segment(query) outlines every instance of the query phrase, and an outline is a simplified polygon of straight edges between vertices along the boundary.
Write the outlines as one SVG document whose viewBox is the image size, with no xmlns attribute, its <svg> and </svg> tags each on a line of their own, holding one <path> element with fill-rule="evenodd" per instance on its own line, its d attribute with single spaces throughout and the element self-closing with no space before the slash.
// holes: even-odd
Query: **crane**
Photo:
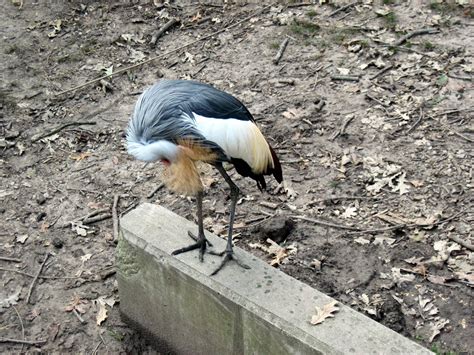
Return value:
<svg viewBox="0 0 474 355">
<path fill-rule="evenodd" d="M 262 192 L 266 187 L 265 175 L 272 175 L 280 184 L 283 180 L 281 165 L 277 156 L 262 134 L 249 110 L 235 97 L 210 85 L 195 81 L 185 80 L 162 80 L 143 92 L 137 101 L 127 129 L 127 151 L 136 159 L 148 162 L 161 161 L 164 165 L 162 180 L 169 189 L 178 193 L 196 197 L 197 204 L 198 234 L 188 233 L 196 242 L 171 253 L 176 255 L 199 248 L 199 258 L 202 263 L 207 246 L 211 246 L 204 233 L 202 210 L 203 188 L 196 162 L 200 161 L 214 166 L 230 187 L 231 204 L 226 249 L 219 253 L 207 249 L 208 253 L 223 256 L 219 267 L 210 275 L 216 275 L 231 259 L 244 268 L 249 268 L 233 254 L 232 238 L 235 210 L 240 190 L 227 173 L 223 166 L 224 162 L 232 164 L 240 175 L 254 179 Z"/>
</svg>

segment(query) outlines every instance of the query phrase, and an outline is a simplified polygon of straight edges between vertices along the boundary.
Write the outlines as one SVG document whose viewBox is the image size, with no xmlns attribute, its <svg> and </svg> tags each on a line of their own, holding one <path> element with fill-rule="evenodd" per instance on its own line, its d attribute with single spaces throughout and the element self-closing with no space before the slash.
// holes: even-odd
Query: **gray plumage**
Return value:
<svg viewBox="0 0 474 355">
<path fill-rule="evenodd" d="M 248 121 L 254 121 L 253 117 L 241 102 L 234 97 L 209 85 L 193 81 L 177 80 L 162 80 L 145 91 L 138 100 L 131 120 L 127 130 L 127 142 L 131 144 L 136 143 L 144 145 L 161 140 L 165 140 L 175 143 L 177 139 L 189 139 L 205 147 L 212 148 L 218 155 L 220 161 L 229 161 L 229 158 L 217 144 L 206 139 L 198 130 L 195 125 L 193 113 L 207 117 L 224 119 L 231 118 Z"/>
</svg>

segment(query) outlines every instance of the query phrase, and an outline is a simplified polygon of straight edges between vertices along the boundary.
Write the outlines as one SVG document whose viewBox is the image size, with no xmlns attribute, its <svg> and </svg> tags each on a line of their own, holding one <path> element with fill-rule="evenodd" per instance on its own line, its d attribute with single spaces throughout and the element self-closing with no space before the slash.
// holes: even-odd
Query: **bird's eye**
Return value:
<svg viewBox="0 0 474 355">
<path fill-rule="evenodd" d="M 161 159 L 161 161 L 164 165 L 169 166 L 170 165 L 170 161 L 167 159 Z"/>
</svg>

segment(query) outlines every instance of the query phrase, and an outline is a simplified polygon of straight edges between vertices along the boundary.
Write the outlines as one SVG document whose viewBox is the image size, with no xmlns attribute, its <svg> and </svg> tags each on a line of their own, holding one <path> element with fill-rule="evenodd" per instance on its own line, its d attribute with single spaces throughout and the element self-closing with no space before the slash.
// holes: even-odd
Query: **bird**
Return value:
<svg viewBox="0 0 474 355">
<path fill-rule="evenodd" d="M 221 264 L 210 274 L 215 276 L 231 259 L 245 269 L 250 268 L 236 257 L 233 251 L 232 237 L 236 206 L 240 190 L 228 174 L 223 163 L 232 164 L 237 173 L 256 181 L 258 189 L 262 191 L 266 189 L 265 175 L 272 175 L 278 183 L 282 183 L 283 177 L 281 164 L 274 150 L 267 141 L 257 126 L 254 118 L 244 104 L 235 97 L 208 84 L 196 81 L 162 79 L 141 94 L 136 103 L 126 131 L 127 150 L 130 155 L 139 160 L 147 162 L 162 162 L 164 166 L 162 179 L 167 188 L 177 193 L 196 197 L 197 207 L 198 231 L 197 236 L 189 230 L 188 235 L 195 240 L 194 244 L 172 251 L 173 256 L 199 248 L 199 260 L 203 262 L 205 252 L 222 256 Z M 197 162 L 209 164 L 218 171 L 230 188 L 230 207 L 226 249 L 219 253 L 207 248 L 212 246 L 205 236 L 203 224 L 203 187 Z"/>
</svg>

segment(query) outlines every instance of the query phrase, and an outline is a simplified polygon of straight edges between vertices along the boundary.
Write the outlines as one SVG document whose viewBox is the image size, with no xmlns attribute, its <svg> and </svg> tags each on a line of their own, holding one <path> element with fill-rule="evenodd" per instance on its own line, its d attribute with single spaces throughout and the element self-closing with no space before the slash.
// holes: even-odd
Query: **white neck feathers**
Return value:
<svg viewBox="0 0 474 355">
<path fill-rule="evenodd" d="M 130 142 L 130 140 L 127 145 L 128 153 L 134 156 L 136 159 L 148 162 L 156 161 L 161 159 L 165 159 L 171 162 L 173 162 L 177 159 L 179 151 L 178 146 L 168 141 L 164 140 L 160 140 L 152 143 Z"/>
</svg>

